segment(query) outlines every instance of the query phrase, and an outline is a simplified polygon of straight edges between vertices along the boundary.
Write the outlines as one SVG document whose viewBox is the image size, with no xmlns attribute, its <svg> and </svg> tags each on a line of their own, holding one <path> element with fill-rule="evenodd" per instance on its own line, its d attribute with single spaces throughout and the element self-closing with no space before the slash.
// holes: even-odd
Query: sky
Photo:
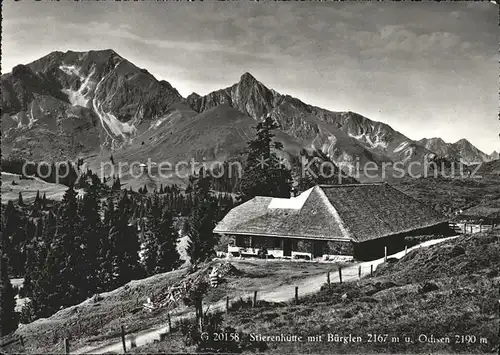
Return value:
<svg viewBox="0 0 500 355">
<path fill-rule="evenodd" d="M 439 137 L 450 143 L 465 138 L 488 154 L 500 148 L 499 93 L 498 6 L 489 2 L 277 2 L 74 2 L 59 2 L 3 1 L 1 73 L 9 72 L 16 64 L 27 64 L 53 51 L 84 51 L 110 48 L 141 68 L 145 68 L 159 80 L 167 80 L 185 97 L 193 92 L 203 95 L 237 82 L 243 73 L 249 72 L 266 86 L 284 94 L 290 94 L 307 103 L 335 111 L 355 111 L 373 120 L 385 122 L 412 139 Z"/>
</svg>

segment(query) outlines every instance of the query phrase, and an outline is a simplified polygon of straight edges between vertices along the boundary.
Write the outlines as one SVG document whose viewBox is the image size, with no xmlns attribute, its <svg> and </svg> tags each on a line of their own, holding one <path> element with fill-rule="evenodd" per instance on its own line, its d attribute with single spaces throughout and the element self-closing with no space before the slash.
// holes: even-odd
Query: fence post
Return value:
<svg viewBox="0 0 500 355">
<path fill-rule="evenodd" d="M 255 290 L 254 293 L 252 304 L 252 308 L 255 308 L 257 303 L 257 292 L 259 291 Z"/>
<path fill-rule="evenodd" d="M 361 278 L 361 265 L 359 265 L 358 268 L 358 277 Z"/>
<path fill-rule="evenodd" d="M 226 296 L 226 313 L 229 313 L 230 302 L 229 301 L 229 296 Z"/>
<path fill-rule="evenodd" d="M 169 333 L 172 333 L 172 324 L 171 319 L 170 312 L 168 312 L 168 319 Z"/>
<path fill-rule="evenodd" d="M 407 254 L 407 245 L 405 245 L 405 257 Z"/>
<path fill-rule="evenodd" d="M 125 330 L 123 325 L 121 325 L 121 337 L 123 349 L 124 353 L 126 353 L 126 349 L 125 334 Z"/>
<path fill-rule="evenodd" d="M 331 286 L 330 275 L 330 271 L 328 271 L 327 274 L 327 283 L 329 287 Z"/>
<path fill-rule="evenodd" d="M 387 246 L 385 246 L 384 249 L 384 262 L 387 262 Z"/>
<path fill-rule="evenodd" d="M 370 267 L 370 276 L 373 277 L 373 264 L 371 264 Z"/>
<path fill-rule="evenodd" d="M 341 285 L 342 282 L 342 270 L 340 266 L 338 267 L 339 279 Z"/>
<path fill-rule="evenodd" d="M 295 304 L 298 304 L 299 302 L 298 293 L 298 289 L 299 289 L 297 285 L 295 288 Z"/>
<path fill-rule="evenodd" d="M 69 346 L 69 342 L 68 338 L 65 338 L 64 341 L 64 350 L 65 354 L 69 354 L 70 349 Z"/>
</svg>

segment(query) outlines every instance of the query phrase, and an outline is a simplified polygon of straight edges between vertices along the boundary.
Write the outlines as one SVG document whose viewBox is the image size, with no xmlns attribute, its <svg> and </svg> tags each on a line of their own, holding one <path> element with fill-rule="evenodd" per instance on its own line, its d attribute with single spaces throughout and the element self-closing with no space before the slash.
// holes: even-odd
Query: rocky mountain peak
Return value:
<svg viewBox="0 0 500 355">
<path fill-rule="evenodd" d="M 240 78 L 240 83 L 256 83 L 258 82 L 254 76 L 248 72 L 245 72 Z"/>
<path fill-rule="evenodd" d="M 195 100 L 200 98 L 201 96 L 195 92 L 193 92 L 189 95 L 188 95 L 187 99 L 189 100 L 190 99 Z"/>
<path fill-rule="evenodd" d="M 456 145 L 467 146 L 465 145 L 469 146 L 473 146 L 472 145 L 467 139 L 463 138 L 459 140 L 454 143 Z"/>
</svg>

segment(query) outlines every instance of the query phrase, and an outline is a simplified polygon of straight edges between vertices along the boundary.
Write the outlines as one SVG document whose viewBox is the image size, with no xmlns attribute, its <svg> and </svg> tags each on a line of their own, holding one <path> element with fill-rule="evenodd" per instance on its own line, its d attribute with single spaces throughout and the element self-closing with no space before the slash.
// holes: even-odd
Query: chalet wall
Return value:
<svg viewBox="0 0 500 355">
<path fill-rule="evenodd" d="M 405 246 L 410 247 L 417 243 L 413 238 L 420 236 L 424 236 L 436 239 L 446 236 L 449 236 L 450 230 L 447 223 L 443 223 L 431 227 L 415 230 L 405 233 L 393 235 L 361 243 L 354 243 L 354 255 L 357 260 L 372 260 L 384 257 L 384 249 L 386 246 L 388 255 L 396 253 L 405 249 Z"/>
<path fill-rule="evenodd" d="M 354 251 L 353 244 L 351 241 L 333 241 L 315 240 L 290 238 L 291 252 L 310 253 L 315 257 L 320 257 L 325 254 L 330 255 L 335 255 L 352 256 Z M 235 241 L 232 245 L 243 248 L 255 249 L 257 250 L 265 247 L 270 252 L 274 250 L 283 250 L 285 238 L 241 235 L 234 235 L 230 237 Z"/>
<path fill-rule="evenodd" d="M 352 242 L 350 241 L 328 241 L 325 246 L 324 253 L 324 254 L 333 255 L 353 255 L 354 251 L 354 246 Z"/>
</svg>

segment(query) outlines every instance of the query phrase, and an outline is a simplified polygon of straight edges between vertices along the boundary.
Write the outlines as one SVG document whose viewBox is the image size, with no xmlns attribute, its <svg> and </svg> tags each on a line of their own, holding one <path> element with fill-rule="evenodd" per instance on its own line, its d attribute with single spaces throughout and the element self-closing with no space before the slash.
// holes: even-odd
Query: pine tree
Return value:
<svg viewBox="0 0 500 355">
<path fill-rule="evenodd" d="M 15 297 L 12 285 L 9 276 L 7 268 L 7 261 L 2 251 L 0 255 L 0 336 L 3 336 L 9 334 L 17 329 L 17 317 L 15 313 Z"/>
<path fill-rule="evenodd" d="M 114 181 L 112 185 L 112 190 L 116 190 L 117 191 L 121 190 L 121 182 L 119 177 L 117 177 Z"/>
<path fill-rule="evenodd" d="M 278 127 L 269 115 L 264 121 L 260 122 L 256 127 L 256 138 L 248 143 L 249 147 L 249 152 L 247 156 L 246 164 L 240 184 L 243 200 L 248 200 L 258 195 L 277 197 L 290 197 L 291 185 L 291 174 L 289 169 L 284 166 L 278 157 L 275 151 L 282 150 L 283 146 L 281 142 L 272 142 L 275 135 L 271 132 Z"/>
<path fill-rule="evenodd" d="M 20 190 L 18 197 L 18 204 L 19 206 L 23 206 L 24 204 L 24 203 L 21 191 Z"/>
<path fill-rule="evenodd" d="M 107 264 L 107 277 L 110 281 L 108 286 L 112 288 L 120 286 L 133 279 L 139 278 L 141 276 L 141 269 L 139 263 L 139 252 L 140 246 L 136 226 L 129 224 L 130 201 L 127 194 L 123 194 L 118 203 L 116 216 L 111 222 L 111 227 L 108 234 L 108 253 L 105 260 Z"/>
<path fill-rule="evenodd" d="M 7 254 L 9 268 L 12 275 L 22 277 L 24 265 L 23 256 L 23 252 L 22 250 L 25 245 L 26 237 L 24 226 L 27 224 L 21 212 L 15 208 L 13 202 L 9 201 L 4 211 L 2 222 L 3 226 L 2 225 L 3 238 L 5 239 L 4 250 Z"/>
<path fill-rule="evenodd" d="M 85 296 L 89 296 L 95 293 L 98 288 L 99 281 L 96 275 L 100 268 L 100 261 L 101 249 L 106 246 L 102 241 L 105 237 L 104 232 L 104 228 L 100 216 L 100 203 L 97 188 L 98 190 L 98 186 L 92 185 L 86 189 L 86 193 L 83 197 L 79 213 L 81 217 L 81 223 L 80 228 L 82 236 L 82 245 L 84 245 L 83 255 L 81 267 L 81 271 L 85 277 L 80 288 L 86 288 Z"/>
<path fill-rule="evenodd" d="M 164 207 L 163 214 L 159 198 L 155 196 L 152 202 L 151 207 L 146 217 L 146 223 L 144 236 L 143 259 L 143 264 L 147 275 L 170 271 L 178 267 L 180 258 L 176 248 L 178 235 L 174 227 L 172 214 Z"/>
<path fill-rule="evenodd" d="M 40 194 L 38 189 L 37 192 L 34 202 L 34 206 L 37 208 L 39 208 L 39 205 L 41 201 L 40 200 Z"/>
<path fill-rule="evenodd" d="M 22 290 L 25 296 L 31 297 L 32 293 L 32 289 L 33 285 L 32 280 L 37 278 L 37 274 L 42 266 L 42 261 L 41 257 L 43 254 L 42 250 L 44 243 L 42 238 L 43 234 L 43 223 L 40 218 L 36 223 L 35 235 L 29 242 L 26 248 L 26 258 L 24 280 Z"/>
<path fill-rule="evenodd" d="M 292 188 L 292 180 L 290 170 L 283 165 L 275 151 L 283 150 L 283 144 L 279 142 L 272 142 L 275 135 L 271 132 L 278 127 L 269 115 L 265 120 L 261 122 L 255 127 L 256 131 L 256 137 L 248 143 L 249 149 L 246 164 L 240 184 L 243 200 L 248 200 L 258 195 L 277 197 L 290 197 L 290 192 Z"/>
<path fill-rule="evenodd" d="M 201 174 L 197 178 L 194 189 L 196 202 L 192 212 L 188 220 L 188 232 L 189 240 L 187 252 L 190 257 L 192 266 L 214 257 L 215 252 L 214 248 L 217 243 L 217 238 L 213 232 L 215 226 L 217 209 L 217 202 L 210 192 L 210 186 L 209 179 Z"/>
<path fill-rule="evenodd" d="M 42 209 L 45 210 L 47 206 L 47 202 L 46 193 L 44 192 L 42 200 Z"/>
<path fill-rule="evenodd" d="M 160 229 L 160 224 L 161 212 L 159 204 L 159 200 L 157 196 L 154 196 L 150 207 L 147 211 L 143 244 L 143 259 L 142 261 L 145 271 L 148 276 L 154 274 L 156 269 L 160 240 L 160 235 L 162 232 Z"/>
<path fill-rule="evenodd" d="M 159 228 L 161 232 L 160 237 L 158 254 L 155 273 L 167 272 L 176 269 L 180 264 L 180 256 L 177 250 L 178 233 L 175 228 L 172 213 L 166 207 L 163 212 Z"/>
<path fill-rule="evenodd" d="M 50 314 L 55 311 L 61 306 L 68 306 L 79 302 L 84 298 L 83 294 L 85 290 L 80 289 L 80 285 L 85 276 L 81 274 L 82 254 L 82 249 L 84 246 L 81 236 L 81 232 L 78 227 L 80 225 L 76 195 L 74 190 L 71 185 L 64 194 L 56 224 L 56 231 L 45 262 L 45 267 L 38 287 L 42 288 L 37 296 L 37 303 L 41 307 L 40 313 L 45 316 Z"/>
<path fill-rule="evenodd" d="M 116 217 L 116 212 L 114 206 L 114 205 L 112 198 L 108 199 L 104 214 L 104 226 L 109 227 L 111 226 Z"/>
</svg>

